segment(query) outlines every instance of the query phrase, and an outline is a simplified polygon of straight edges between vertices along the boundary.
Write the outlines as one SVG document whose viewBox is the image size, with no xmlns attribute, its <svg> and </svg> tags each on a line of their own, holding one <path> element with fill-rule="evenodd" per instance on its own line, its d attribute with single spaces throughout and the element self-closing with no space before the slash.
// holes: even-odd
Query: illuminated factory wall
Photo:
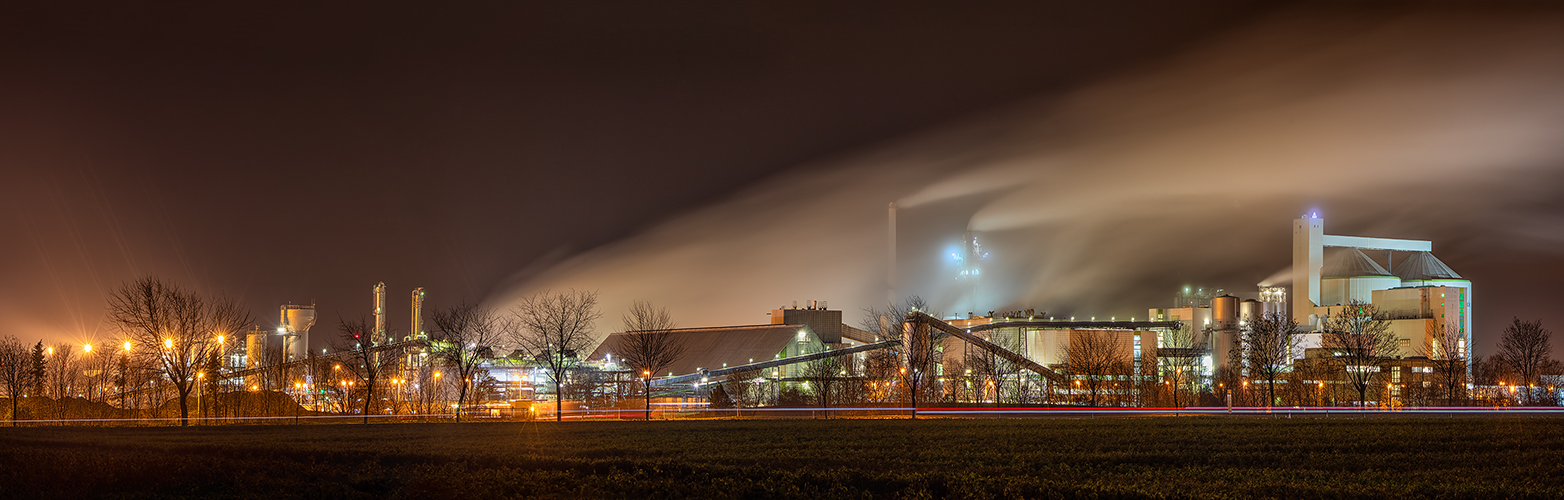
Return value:
<svg viewBox="0 0 1564 500">
<path fill-rule="evenodd" d="M 1462 354 L 1469 360 L 1473 317 L 1472 284 L 1433 255 L 1431 241 L 1328 235 L 1323 232 L 1324 220 L 1314 213 L 1294 221 L 1293 270 L 1293 315 L 1298 322 L 1318 332 L 1322 320 L 1343 306 L 1355 301 L 1373 304 L 1392 317 L 1392 329 L 1398 337 L 1402 356 L 1422 356 L 1431 325 L 1447 324 L 1457 330 Z"/>
</svg>

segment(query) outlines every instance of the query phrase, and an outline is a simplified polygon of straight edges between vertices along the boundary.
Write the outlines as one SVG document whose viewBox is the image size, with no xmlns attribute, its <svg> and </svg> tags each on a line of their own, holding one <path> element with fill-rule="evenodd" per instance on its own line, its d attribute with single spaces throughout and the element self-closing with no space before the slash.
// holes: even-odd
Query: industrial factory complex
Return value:
<svg viewBox="0 0 1564 500">
<path fill-rule="evenodd" d="M 501 412 L 537 408 L 531 402 L 564 399 L 580 407 L 628 405 L 647 377 L 653 398 L 667 405 L 807 405 L 819 391 L 829 391 L 845 405 L 907 405 L 905 391 L 922 402 L 1129 405 L 1170 404 L 1233 404 L 1231 393 L 1258 380 L 1243 331 L 1266 317 L 1291 319 L 1279 383 L 1294 394 L 1294 400 L 1327 404 L 1350 400 L 1325 362 L 1344 354 L 1326 340 L 1331 318 L 1352 307 L 1372 307 L 1394 337 L 1391 359 L 1364 369 L 1376 371 L 1372 403 L 1392 406 L 1424 397 L 1438 353 L 1455 353 L 1471 368 L 1472 284 L 1433 255 L 1432 242 L 1324 234 L 1324 220 L 1311 214 L 1293 221 L 1291 283 L 1265 283 L 1244 299 L 1217 289 L 1191 288 L 1176 293 L 1171 304 L 1152 304 L 1144 318 L 1078 321 L 1031 310 L 936 318 L 912 308 L 855 327 L 821 300 L 771 310 L 767 324 L 715 325 L 671 330 L 671 339 L 685 348 L 682 355 L 655 374 L 636 373 L 623 364 L 624 341 L 643 332 L 607 333 L 591 351 L 579 352 L 569 380 L 556 395 L 535 360 L 503 345 L 473 346 L 482 352 L 481 371 L 471 380 L 475 412 Z M 331 376 L 331 365 L 352 361 L 339 352 L 308 349 L 315 306 L 284 305 L 276 329 L 255 328 L 225 362 L 244 384 L 296 393 L 308 408 L 330 410 L 349 382 Z M 394 398 L 441 400 L 440 383 L 449 362 L 431 354 L 442 337 L 423 326 L 424 289 L 411 291 L 411 329 L 397 338 L 387 334 L 385 284 L 373 287 L 374 325 L 369 345 L 397 346 L 397 362 L 387 371 Z M 1453 338 L 1455 349 L 1430 349 Z M 822 381 L 821 366 L 830 366 L 830 379 Z"/>
</svg>

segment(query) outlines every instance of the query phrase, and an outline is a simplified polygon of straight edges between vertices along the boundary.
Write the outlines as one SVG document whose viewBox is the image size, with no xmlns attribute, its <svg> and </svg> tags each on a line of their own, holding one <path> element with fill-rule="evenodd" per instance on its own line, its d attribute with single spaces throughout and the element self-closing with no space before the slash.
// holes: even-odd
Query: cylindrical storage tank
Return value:
<svg viewBox="0 0 1564 500">
<path fill-rule="evenodd" d="M 1237 328 L 1238 316 L 1238 297 L 1225 294 L 1212 299 L 1212 327 L 1217 330 L 1233 330 Z"/>
<path fill-rule="evenodd" d="M 1229 330 L 1225 331 L 1214 331 L 1210 333 L 1207 342 L 1211 349 L 1212 369 L 1219 369 L 1227 367 L 1228 354 L 1232 350 L 1233 344 L 1238 335 L 1237 330 Z"/>
<path fill-rule="evenodd" d="M 263 365 L 267 333 L 265 331 L 257 328 L 250 331 L 246 337 L 246 368 L 257 368 Z"/>
<path fill-rule="evenodd" d="M 1246 324 L 1260 318 L 1265 312 L 1264 304 L 1253 299 L 1246 299 L 1239 304 L 1239 310 L 1238 317 L 1241 324 Z"/>
</svg>

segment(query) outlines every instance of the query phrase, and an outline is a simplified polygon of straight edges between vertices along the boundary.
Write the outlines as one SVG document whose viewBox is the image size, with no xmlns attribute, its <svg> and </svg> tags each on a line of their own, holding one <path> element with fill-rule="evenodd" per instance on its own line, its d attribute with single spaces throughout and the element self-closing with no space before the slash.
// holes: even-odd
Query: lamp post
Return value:
<svg viewBox="0 0 1564 500">
<path fill-rule="evenodd" d="M 434 384 L 437 389 L 439 386 L 441 376 L 442 378 L 442 374 L 440 371 L 436 371 L 433 375 L 434 379 Z M 434 393 L 438 395 L 438 392 Z M 458 417 L 459 420 L 459 414 Z"/>
<path fill-rule="evenodd" d="M 88 382 L 89 382 L 86 394 L 89 399 L 94 398 L 92 391 L 100 385 L 92 382 L 92 377 L 88 377 Z M 83 345 L 83 350 L 84 358 L 87 358 L 91 356 L 92 346 L 89 342 Z M 91 365 L 91 361 L 84 359 L 90 368 Z M 100 370 L 99 377 L 103 377 L 103 373 Z M 101 390 L 99 390 L 98 396 L 101 396 Z"/>
<path fill-rule="evenodd" d="M 643 375 L 646 402 L 645 415 L 645 421 L 650 421 L 650 400 L 651 394 L 650 390 L 651 374 L 650 370 L 643 370 Z"/>
<path fill-rule="evenodd" d="M 206 418 L 206 411 L 204 393 L 204 384 L 203 384 L 205 373 L 203 372 L 197 372 L 197 385 L 198 393 L 197 402 L 199 406 L 200 415 L 198 419 L 198 422 Z"/>
</svg>

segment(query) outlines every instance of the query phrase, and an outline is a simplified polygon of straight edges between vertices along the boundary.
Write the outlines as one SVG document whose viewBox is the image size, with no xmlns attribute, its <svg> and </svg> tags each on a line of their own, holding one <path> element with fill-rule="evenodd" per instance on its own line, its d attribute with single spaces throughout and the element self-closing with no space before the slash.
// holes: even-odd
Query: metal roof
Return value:
<svg viewBox="0 0 1564 500">
<path fill-rule="evenodd" d="M 1464 279 L 1449 267 L 1429 252 L 1417 252 L 1404 257 L 1402 261 L 1394 265 L 1394 274 L 1404 280 Z"/>
<path fill-rule="evenodd" d="M 694 373 L 699 368 L 710 370 L 723 368 L 725 362 L 730 367 L 773 359 L 793 342 L 797 342 L 799 331 L 807 331 L 812 342 L 818 342 L 808 327 L 800 325 L 767 325 L 758 325 L 678 329 L 673 330 L 675 341 L 685 344 L 685 353 L 670 366 L 663 369 L 661 375 L 671 372 L 678 374 Z M 618 349 L 619 341 L 626 335 L 632 335 L 638 332 L 613 333 L 603 341 L 592 354 L 590 360 L 601 360 L 608 354 L 622 352 Z"/>
<path fill-rule="evenodd" d="M 1324 263 L 1321 273 L 1321 278 L 1331 278 L 1373 276 L 1392 276 L 1392 274 L 1364 254 L 1359 248 L 1343 248 L 1336 251 Z"/>
</svg>

